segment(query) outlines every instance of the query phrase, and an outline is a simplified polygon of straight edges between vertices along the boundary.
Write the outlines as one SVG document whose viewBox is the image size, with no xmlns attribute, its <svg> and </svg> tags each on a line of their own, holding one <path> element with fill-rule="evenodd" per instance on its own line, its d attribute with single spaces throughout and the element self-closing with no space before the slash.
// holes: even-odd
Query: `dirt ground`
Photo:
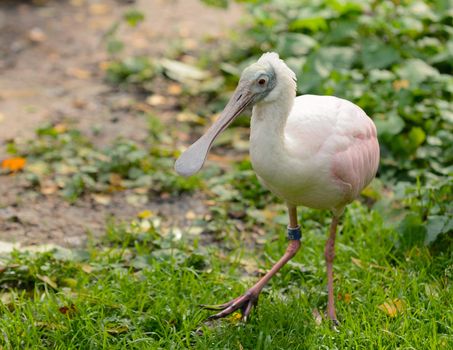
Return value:
<svg viewBox="0 0 453 350">
<path fill-rule="evenodd" d="M 36 128 L 46 122 L 72 121 L 87 135 L 91 135 L 96 143 L 105 144 L 120 136 L 140 142 L 146 138 L 145 121 L 134 112 L 124 108 L 124 102 L 131 98 L 128 93 L 115 90 L 104 82 L 100 65 L 108 58 L 103 37 L 112 24 L 119 19 L 128 7 L 137 8 L 146 14 L 145 22 L 139 28 L 121 33 L 129 50 L 154 57 L 163 57 L 172 44 L 187 38 L 196 47 L 206 35 L 223 37 L 228 29 L 234 27 L 241 15 L 241 8 L 233 5 L 228 11 L 205 7 L 197 0 L 140 0 L 136 1 L 120 0 L 37 0 L 33 1 L 0 1 L 0 160 L 6 157 L 5 144 L 10 139 L 28 139 L 32 137 Z M 184 213 L 189 209 L 199 212 L 203 211 L 202 202 L 196 195 L 164 200 L 157 198 L 144 205 L 134 206 L 127 202 L 128 192 L 117 193 L 108 205 L 100 205 L 88 197 L 80 199 L 73 206 L 55 195 L 46 196 L 26 189 L 18 176 L 0 176 L 0 240 L 25 245 L 44 244 L 51 243 L 71 247 L 83 245 L 89 232 L 95 235 L 102 233 L 107 218 L 113 216 L 119 219 L 130 219 L 143 209 L 149 209 L 162 216 L 167 225 L 184 225 Z M 170 120 L 176 113 L 166 106 L 154 112 Z M 92 131 L 94 126 L 102 132 L 94 138 Z"/>
</svg>

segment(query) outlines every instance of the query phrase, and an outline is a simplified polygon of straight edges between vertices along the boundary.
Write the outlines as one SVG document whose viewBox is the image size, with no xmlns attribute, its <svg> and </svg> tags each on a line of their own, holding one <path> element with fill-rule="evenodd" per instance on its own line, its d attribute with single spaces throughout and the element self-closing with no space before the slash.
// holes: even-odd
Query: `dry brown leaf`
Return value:
<svg viewBox="0 0 453 350">
<path fill-rule="evenodd" d="M 398 91 L 402 89 L 405 89 L 409 87 L 409 81 L 404 79 L 402 80 L 395 80 L 392 84 L 394 90 Z"/>
<path fill-rule="evenodd" d="M 99 204 L 104 205 L 109 205 L 111 201 L 111 196 L 103 194 L 93 194 L 91 195 L 94 201 Z"/>
<path fill-rule="evenodd" d="M 401 299 L 395 298 L 395 299 L 385 302 L 377 307 L 384 312 L 389 316 L 391 317 L 395 317 L 399 314 L 403 313 L 405 309 L 405 303 Z"/>
<path fill-rule="evenodd" d="M 121 175 L 120 175 L 116 173 L 111 173 L 109 179 L 110 184 L 116 187 L 121 187 L 122 185 L 122 179 Z"/>
<path fill-rule="evenodd" d="M 88 274 L 89 274 L 93 271 L 93 267 L 91 265 L 87 264 L 82 264 L 81 267 L 82 271 L 83 271 Z"/>
<path fill-rule="evenodd" d="M 59 312 L 65 315 L 69 315 L 74 314 L 77 310 L 74 304 L 70 304 L 72 305 L 60 307 L 58 310 L 59 310 Z"/>
<path fill-rule="evenodd" d="M 77 78 L 77 79 L 86 80 L 92 77 L 90 76 L 92 75 L 90 71 L 80 68 L 75 67 L 71 67 L 66 70 L 66 73 L 70 76 Z"/>
<path fill-rule="evenodd" d="M 70 0 L 70 3 L 72 6 L 79 7 L 85 4 L 85 0 Z"/>
<path fill-rule="evenodd" d="M 344 301 L 347 305 L 348 304 L 350 303 L 352 298 L 350 294 L 348 293 L 347 292 L 344 296 Z"/>
<path fill-rule="evenodd" d="M 37 274 L 36 277 L 40 280 L 47 284 L 51 287 L 55 289 L 58 287 L 56 283 L 50 279 L 51 278 L 45 275 L 41 275 Z"/>
<path fill-rule="evenodd" d="M 99 69 L 103 71 L 107 71 L 107 70 L 110 66 L 112 62 L 110 61 L 101 61 L 98 65 Z"/>
<path fill-rule="evenodd" d="M 321 326 L 322 321 L 322 317 L 318 310 L 318 308 L 317 310 L 316 308 L 312 310 L 312 314 L 314 318 L 315 324 L 319 326 L 320 324 Z"/>
<path fill-rule="evenodd" d="M 167 93 L 171 95 L 177 96 L 181 95 L 182 91 L 182 87 L 180 84 L 176 83 L 172 83 L 168 85 L 167 89 Z"/>
<path fill-rule="evenodd" d="M 167 99 L 164 96 L 156 94 L 152 94 L 154 95 L 150 95 L 146 100 L 146 104 L 147 103 L 152 106 L 159 106 L 164 105 L 167 103 Z"/>
<path fill-rule="evenodd" d="M 33 42 L 38 43 L 44 42 L 47 38 L 46 34 L 40 28 L 36 27 L 34 28 L 32 28 L 28 33 L 28 39 Z"/>
<path fill-rule="evenodd" d="M 51 182 L 46 182 L 48 183 L 44 183 L 41 185 L 40 192 L 45 195 L 50 195 L 55 193 L 58 191 L 58 187 L 55 183 Z"/>
<path fill-rule="evenodd" d="M 197 215 L 196 217 L 195 211 L 194 213 L 192 210 L 190 210 L 185 214 L 185 218 L 189 220 L 191 220 L 196 219 Z"/>
<path fill-rule="evenodd" d="M 11 172 L 16 172 L 23 169 L 26 164 L 26 159 L 21 157 L 14 157 L 12 158 L 4 159 L 1 164 L 1 168 L 7 170 Z"/>
<path fill-rule="evenodd" d="M 111 10 L 110 6 L 106 5 L 108 4 L 100 3 L 94 3 L 89 6 L 89 13 L 92 15 L 104 15 L 108 14 Z"/>
</svg>

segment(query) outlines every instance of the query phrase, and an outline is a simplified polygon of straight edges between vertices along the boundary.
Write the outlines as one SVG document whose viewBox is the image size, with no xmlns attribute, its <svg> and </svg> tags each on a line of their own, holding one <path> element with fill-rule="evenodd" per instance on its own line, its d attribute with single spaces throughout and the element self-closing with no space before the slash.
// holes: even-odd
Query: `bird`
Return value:
<svg viewBox="0 0 453 350">
<path fill-rule="evenodd" d="M 380 153 L 376 127 L 371 118 L 357 105 L 347 100 L 333 96 L 324 96 L 305 94 L 296 97 L 297 83 L 296 75 L 275 52 L 267 52 L 242 72 L 236 89 L 219 117 L 200 138 L 182 153 L 175 163 L 175 171 L 182 176 L 191 176 L 201 169 L 216 137 L 231 124 L 234 119 L 248 107 L 253 106 L 250 127 L 250 157 L 252 166 L 260 182 L 269 190 L 286 203 L 289 220 L 287 228 L 288 246 L 284 254 L 268 272 L 254 285 L 243 294 L 228 302 L 218 305 L 202 305 L 207 309 L 219 311 L 209 317 L 210 320 L 222 318 L 240 310 L 242 320 L 247 321 L 265 284 L 300 250 L 301 230 L 296 212 L 299 206 L 331 211 L 332 217 L 324 251 L 326 265 L 328 298 L 326 314 L 335 328 L 339 324 L 335 308 L 333 277 L 334 248 L 338 224 L 347 204 L 353 201 L 374 178 L 378 169 Z"/>
</svg>

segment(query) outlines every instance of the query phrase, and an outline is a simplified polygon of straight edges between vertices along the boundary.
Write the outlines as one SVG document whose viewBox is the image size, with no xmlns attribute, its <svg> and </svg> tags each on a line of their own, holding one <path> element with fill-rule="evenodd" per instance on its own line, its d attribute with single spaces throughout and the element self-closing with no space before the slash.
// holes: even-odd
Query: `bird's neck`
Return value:
<svg viewBox="0 0 453 350">
<path fill-rule="evenodd" d="M 275 151 L 284 150 L 285 144 L 285 128 L 287 120 L 293 106 L 295 97 L 295 93 L 293 89 L 293 93 L 281 94 L 279 98 L 274 101 L 267 102 L 265 101 L 256 104 L 253 109 L 251 125 L 251 147 L 259 147 L 262 149 L 266 149 Z"/>
</svg>

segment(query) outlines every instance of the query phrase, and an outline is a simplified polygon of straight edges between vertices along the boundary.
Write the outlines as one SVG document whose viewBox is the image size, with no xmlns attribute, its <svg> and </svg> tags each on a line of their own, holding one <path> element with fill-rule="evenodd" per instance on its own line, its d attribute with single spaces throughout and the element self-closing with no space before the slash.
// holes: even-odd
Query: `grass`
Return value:
<svg viewBox="0 0 453 350">
<path fill-rule="evenodd" d="M 210 312 L 199 309 L 198 304 L 223 302 L 245 291 L 263 270 L 267 269 L 280 257 L 286 246 L 283 227 L 270 223 L 266 243 L 250 249 L 241 244 L 239 231 L 226 232 L 230 245 L 229 249 L 216 245 L 205 246 L 201 243 L 209 237 L 202 236 L 190 241 L 170 235 L 163 236 L 150 219 L 139 219 L 129 226 L 112 225 L 108 229 L 104 240 L 83 250 L 70 252 L 63 250 L 45 253 L 16 252 L 5 259 L 0 278 L 2 288 L 0 320 L 0 343 L 4 348 L 163 349 L 385 349 L 449 349 L 453 344 L 453 317 L 450 311 L 452 297 L 451 280 L 453 271 L 451 251 L 433 255 L 427 247 L 414 247 L 406 251 L 397 251 L 394 244 L 395 232 L 386 228 L 378 213 L 355 202 L 346 213 L 338 241 L 335 265 L 335 285 L 337 297 L 337 310 L 341 324 L 339 332 L 332 330 L 325 318 L 320 324 L 313 315 L 313 309 L 323 314 L 326 305 L 325 266 L 322 252 L 327 228 L 305 227 L 302 251 L 271 282 L 261 297 L 259 307 L 247 325 L 240 324 L 235 316 L 210 325 L 202 324 Z"/>
</svg>

